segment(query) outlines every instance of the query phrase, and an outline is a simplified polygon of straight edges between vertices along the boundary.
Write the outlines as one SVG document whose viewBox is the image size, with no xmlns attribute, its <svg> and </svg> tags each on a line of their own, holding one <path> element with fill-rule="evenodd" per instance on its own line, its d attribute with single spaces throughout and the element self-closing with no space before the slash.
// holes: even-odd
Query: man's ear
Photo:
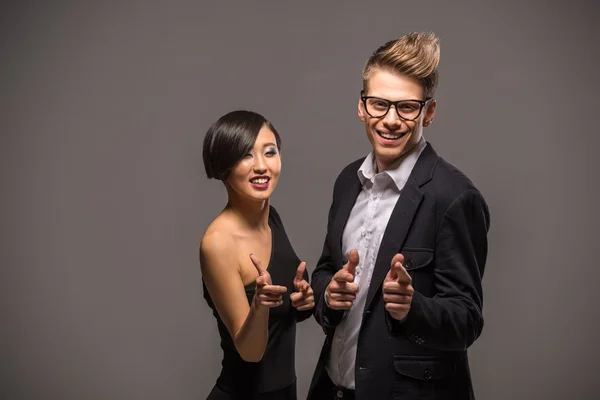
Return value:
<svg viewBox="0 0 600 400">
<path fill-rule="evenodd" d="M 364 108 L 364 104 L 362 100 L 362 94 L 363 92 L 361 90 L 361 96 L 359 96 L 358 101 L 358 107 L 357 112 L 358 110 L 358 116 L 361 121 L 365 122 L 366 120 L 366 113 Z"/>
<path fill-rule="evenodd" d="M 426 107 L 425 111 L 425 115 L 423 121 L 423 125 L 424 127 L 428 127 L 432 122 L 434 118 L 436 110 L 437 104 L 436 100 L 432 99 Z"/>
</svg>

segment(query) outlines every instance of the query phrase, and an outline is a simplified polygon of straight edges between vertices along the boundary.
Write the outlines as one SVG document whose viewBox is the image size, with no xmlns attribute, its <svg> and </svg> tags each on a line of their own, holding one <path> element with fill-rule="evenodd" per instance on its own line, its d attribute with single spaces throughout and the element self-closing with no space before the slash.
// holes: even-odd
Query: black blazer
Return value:
<svg viewBox="0 0 600 400">
<path fill-rule="evenodd" d="M 393 210 L 380 247 L 369 288 L 358 341 L 355 372 L 356 396 L 357 400 L 390 399 L 474 399 L 466 350 L 479 336 L 483 327 L 482 278 L 487 255 L 487 235 L 490 221 L 488 207 L 482 195 L 463 173 L 437 155 L 429 142 L 419 158 Z M 310 387 L 308 398 L 312 400 L 331 398 L 331 392 L 326 389 L 326 365 L 335 328 L 343 316 L 343 312 L 328 308 L 324 299 L 324 292 L 332 277 L 343 266 L 342 233 L 361 187 L 357 172 L 364 158 L 347 166 L 339 175 L 334 186 L 333 200 L 329 213 L 327 232 L 322 254 L 312 275 L 312 286 L 315 293 L 315 317 L 327 336 Z M 410 312 L 403 322 L 395 321 L 385 309 L 382 293 L 382 283 L 389 269 L 393 255 L 402 253 L 415 290 Z"/>
</svg>

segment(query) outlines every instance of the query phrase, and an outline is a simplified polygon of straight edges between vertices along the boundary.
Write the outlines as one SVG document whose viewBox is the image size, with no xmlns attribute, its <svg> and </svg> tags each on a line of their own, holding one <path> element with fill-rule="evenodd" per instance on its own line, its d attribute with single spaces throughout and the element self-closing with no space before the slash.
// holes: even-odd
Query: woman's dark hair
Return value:
<svg viewBox="0 0 600 400">
<path fill-rule="evenodd" d="M 278 133 L 267 119 L 261 115 L 252 111 L 240 110 L 227 113 L 216 121 L 209 129 L 204 139 L 203 148 L 203 159 L 207 177 L 221 180 L 225 180 L 231 170 L 253 147 L 260 130 L 263 126 L 267 126 L 273 133 L 276 139 L 276 144 L 279 150 L 281 147 L 281 141 Z"/>
</svg>

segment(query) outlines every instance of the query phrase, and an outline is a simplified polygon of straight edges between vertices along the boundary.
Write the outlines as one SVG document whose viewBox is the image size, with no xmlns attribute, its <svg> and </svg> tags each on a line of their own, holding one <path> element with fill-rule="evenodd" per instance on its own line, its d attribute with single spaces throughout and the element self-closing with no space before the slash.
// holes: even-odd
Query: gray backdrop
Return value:
<svg viewBox="0 0 600 400">
<path fill-rule="evenodd" d="M 1 180 L 0 291 L 0 400 L 203 399 L 211 388 L 221 365 L 216 325 L 202 297 L 197 245 L 205 228 L 225 203 L 225 193 L 219 182 L 205 180 L 201 157 L 201 143 L 208 126 L 223 113 L 240 108 L 255 110 L 270 118 L 283 137 L 283 176 L 273 199 L 297 252 L 313 269 L 322 247 L 334 179 L 344 165 L 369 152 L 369 144 L 356 112 L 363 62 L 379 44 L 413 30 L 434 30 L 441 38 L 441 74 L 437 118 L 425 135 L 443 156 L 467 173 L 487 197 L 492 213 L 491 246 L 484 282 L 486 326 L 470 352 L 474 383 L 479 399 L 592 399 L 598 388 L 597 282 L 600 276 L 594 253 L 599 231 L 597 177 L 592 158 L 599 143 L 596 125 L 599 57 L 598 8 L 592 1 L 520 2 L 415 1 L 261 2 L 213 2 L 71 2 L 3 3 L 0 21 L 0 176 Z M 299 326 L 297 352 L 299 395 L 304 398 L 323 339 L 320 329 L 312 318 Z"/>
</svg>

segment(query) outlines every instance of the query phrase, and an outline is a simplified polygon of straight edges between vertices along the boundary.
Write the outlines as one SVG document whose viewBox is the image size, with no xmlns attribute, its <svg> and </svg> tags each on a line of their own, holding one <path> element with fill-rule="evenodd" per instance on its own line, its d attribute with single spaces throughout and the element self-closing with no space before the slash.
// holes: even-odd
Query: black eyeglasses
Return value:
<svg viewBox="0 0 600 400">
<path fill-rule="evenodd" d="M 370 96 L 364 96 L 364 89 L 361 93 L 361 98 L 365 107 L 366 112 L 373 118 L 379 118 L 384 117 L 388 113 L 391 106 L 395 107 L 398 116 L 402 119 L 409 121 L 417 119 L 420 115 L 424 106 L 433 98 L 429 97 L 423 101 L 419 100 L 407 100 L 391 101 L 386 99 Z"/>
</svg>

